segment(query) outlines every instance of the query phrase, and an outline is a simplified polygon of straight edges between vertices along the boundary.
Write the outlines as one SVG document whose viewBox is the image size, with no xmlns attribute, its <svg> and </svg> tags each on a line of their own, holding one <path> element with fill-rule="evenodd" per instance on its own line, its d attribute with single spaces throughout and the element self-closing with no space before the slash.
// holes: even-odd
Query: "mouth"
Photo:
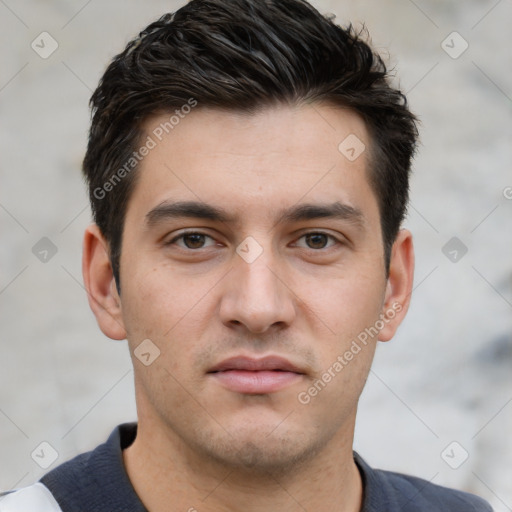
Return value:
<svg viewBox="0 0 512 512">
<path fill-rule="evenodd" d="M 242 356 L 237 356 L 224 360 L 215 366 L 206 373 L 217 381 L 222 386 L 232 391 L 244 394 L 266 394 L 276 392 L 302 379 L 306 375 L 304 371 L 283 357 L 277 356 L 268 356 L 260 359 Z"/>
</svg>

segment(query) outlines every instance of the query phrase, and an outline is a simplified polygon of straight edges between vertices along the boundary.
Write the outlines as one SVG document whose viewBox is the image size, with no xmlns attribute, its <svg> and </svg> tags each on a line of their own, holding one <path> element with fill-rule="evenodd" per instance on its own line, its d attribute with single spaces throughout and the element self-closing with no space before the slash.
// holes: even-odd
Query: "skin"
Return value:
<svg viewBox="0 0 512 512">
<path fill-rule="evenodd" d="M 401 230 L 393 246 L 390 269 L 387 280 L 378 204 L 367 175 L 370 140 L 363 120 L 348 109 L 320 104 L 270 107 L 252 115 L 196 107 L 141 162 L 138 181 L 127 208 L 120 265 L 122 296 L 117 293 L 108 256 L 108 245 L 95 224 L 85 230 L 83 271 L 90 304 L 102 331 L 112 339 L 128 339 L 131 355 L 142 341 L 149 338 L 161 353 L 149 367 L 133 357 L 139 426 L 135 443 L 123 452 L 127 472 L 138 495 L 149 510 L 247 511 L 360 510 L 363 492 L 361 478 L 351 455 L 357 404 L 370 368 L 377 342 L 391 339 L 406 313 L 412 287 L 414 260 L 411 233 Z M 240 354 L 252 357 L 282 355 L 304 372 L 279 391 L 261 394 L 239 393 L 227 388 L 206 372 L 221 360 Z M 401 309 L 306 405 L 297 400 L 299 393 L 306 391 L 347 351 L 358 334 L 371 326 L 395 304 Z M 233 219 L 227 221 L 157 215 L 148 223 L 148 213 L 160 205 L 177 201 L 200 201 L 225 210 Z M 359 212 L 358 217 L 279 220 L 282 210 L 304 204 L 330 204 L 337 201 Z M 338 149 L 339 143 L 354 133 L 368 148 L 352 163 Z M 263 251 L 251 264 L 245 261 L 235 250 L 250 235 Z M 169 116 L 147 119 L 146 136 Z M 207 235 L 176 239 L 185 229 Z M 319 231 L 329 236 L 305 237 Z"/>
</svg>

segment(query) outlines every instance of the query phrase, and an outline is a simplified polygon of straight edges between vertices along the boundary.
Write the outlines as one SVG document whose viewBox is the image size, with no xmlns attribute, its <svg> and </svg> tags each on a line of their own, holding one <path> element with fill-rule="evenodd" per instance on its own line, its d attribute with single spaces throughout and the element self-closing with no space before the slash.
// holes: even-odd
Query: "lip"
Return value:
<svg viewBox="0 0 512 512">
<path fill-rule="evenodd" d="M 221 385 L 232 391 L 245 394 L 266 394 L 276 392 L 302 379 L 305 372 L 282 356 L 269 356 L 262 358 L 253 358 L 245 356 L 236 356 L 224 360 L 213 367 L 207 373 Z"/>
<path fill-rule="evenodd" d="M 234 356 L 222 361 L 210 369 L 208 373 L 228 371 L 232 370 L 251 371 L 282 371 L 300 374 L 306 373 L 288 360 L 280 356 L 268 356 L 261 358 L 253 358 L 245 356 Z"/>
</svg>

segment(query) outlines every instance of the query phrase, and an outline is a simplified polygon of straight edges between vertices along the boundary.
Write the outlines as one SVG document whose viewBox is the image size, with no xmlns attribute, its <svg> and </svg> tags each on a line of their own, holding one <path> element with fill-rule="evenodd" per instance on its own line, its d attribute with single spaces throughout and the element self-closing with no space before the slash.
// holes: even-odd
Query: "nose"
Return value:
<svg viewBox="0 0 512 512">
<path fill-rule="evenodd" d="M 255 261 L 249 262 L 236 254 L 234 258 L 234 266 L 228 274 L 220 306 L 220 315 L 223 323 L 228 326 L 243 325 L 248 330 L 256 334 L 262 334 L 271 329 L 283 328 L 291 324 L 296 314 L 295 303 L 296 299 L 286 280 L 286 276 L 270 249 L 264 251 Z"/>
</svg>

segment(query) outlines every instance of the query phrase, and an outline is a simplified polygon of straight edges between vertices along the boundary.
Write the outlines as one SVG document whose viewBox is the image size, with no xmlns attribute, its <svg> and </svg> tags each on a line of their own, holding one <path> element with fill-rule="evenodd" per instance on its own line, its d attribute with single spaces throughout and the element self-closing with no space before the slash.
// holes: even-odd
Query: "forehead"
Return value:
<svg viewBox="0 0 512 512">
<path fill-rule="evenodd" d="M 142 216 L 162 202 L 190 200 L 204 202 L 226 210 L 239 220 L 245 216 L 282 214 L 283 208 L 299 203 L 340 202 L 371 216 L 377 212 L 377 204 L 367 178 L 370 139 L 363 120 L 351 110 L 324 104 L 270 107 L 253 114 L 197 107 L 185 115 L 164 114 L 152 117 L 145 122 L 142 143 L 152 147 L 139 164 L 137 183 L 128 210 L 137 210 L 138 216 Z"/>
</svg>

